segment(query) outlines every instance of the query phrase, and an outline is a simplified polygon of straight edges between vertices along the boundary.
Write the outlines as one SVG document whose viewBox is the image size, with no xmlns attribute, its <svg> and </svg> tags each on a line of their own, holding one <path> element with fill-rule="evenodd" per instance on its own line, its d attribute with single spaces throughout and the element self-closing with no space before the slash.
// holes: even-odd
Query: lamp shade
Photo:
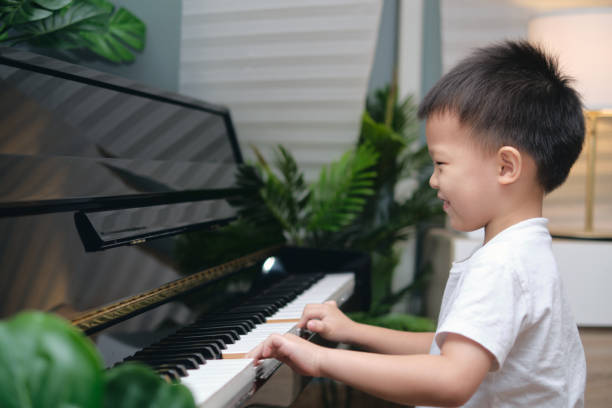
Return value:
<svg viewBox="0 0 612 408">
<path fill-rule="evenodd" d="M 570 76 L 576 81 L 575 86 L 582 97 L 586 109 L 593 110 L 612 109 L 612 8 L 589 8 L 565 10 L 552 14 L 541 15 L 530 20 L 528 28 L 528 37 L 530 42 L 541 45 L 544 49 L 559 57 L 559 63 L 563 73 Z"/>
</svg>

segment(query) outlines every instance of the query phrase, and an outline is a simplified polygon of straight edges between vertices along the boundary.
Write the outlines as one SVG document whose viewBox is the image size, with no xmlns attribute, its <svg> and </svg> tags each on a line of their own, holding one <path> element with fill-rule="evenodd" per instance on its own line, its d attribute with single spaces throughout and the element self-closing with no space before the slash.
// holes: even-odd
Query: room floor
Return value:
<svg viewBox="0 0 612 408">
<path fill-rule="evenodd" d="M 587 361 L 587 382 L 585 396 L 585 406 L 589 408 L 603 408 L 612 407 L 612 328 L 601 329 L 597 328 L 584 328 L 580 330 Z M 319 407 L 330 408 L 342 407 L 361 408 L 395 408 L 401 406 L 396 404 L 386 402 L 354 390 L 348 391 L 345 386 L 328 382 L 315 380 L 310 383 L 291 406 L 293 408 Z"/>
</svg>

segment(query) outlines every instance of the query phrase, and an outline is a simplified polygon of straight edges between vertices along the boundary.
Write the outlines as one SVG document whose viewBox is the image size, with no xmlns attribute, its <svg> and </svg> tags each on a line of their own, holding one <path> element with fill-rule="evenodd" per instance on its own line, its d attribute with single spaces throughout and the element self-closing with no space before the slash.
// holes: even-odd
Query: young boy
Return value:
<svg viewBox="0 0 612 408">
<path fill-rule="evenodd" d="M 419 117 L 427 120 L 426 128 L 428 149 L 434 163 L 430 184 L 438 193 L 453 228 L 463 232 L 485 227 L 484 244 L 467 259 L 453 263 L 443 299 L 436 333 L 409 333 L 358 324 L 350 320 L 332 303 L 307 306 L 298 325 L 331 340 L 355 345 L 369 352 L 323 348 L 292 335 L 273 335 L 250 354 L 255 359 L 275 357 L 304 375 L 329 377 L 385 399 L 401 403 L 438 406 L 503 407 L 582 407 L 586 373 L 584 354 L 578 332 L 565 297 L 551 249 L 551 238 L 542 214 L 543 197 L 563 182 L 581 150 L 584 134 L 583 112 L 579 97 L 558 70 L 555 61 L 527 42 L 507 42 L 478 50 L 443 77 L 425 98 L 419 109 Z"/>
</svg>

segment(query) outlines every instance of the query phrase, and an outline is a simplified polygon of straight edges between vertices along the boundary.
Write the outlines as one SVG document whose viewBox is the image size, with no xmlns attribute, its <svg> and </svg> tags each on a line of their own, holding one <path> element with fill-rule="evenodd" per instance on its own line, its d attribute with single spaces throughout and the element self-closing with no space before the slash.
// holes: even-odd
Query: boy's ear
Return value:
<svg viewBox="0 0 612 408">
<path fill-rule="evenodd" d="M 501 184 L 505 185 L 513 183 L 517 181 L 521 174 L 523 165 L 521 153 L 515 148 L 511 146 L 502 146 L 497 153 L 498 180 Z"/>
</svg>

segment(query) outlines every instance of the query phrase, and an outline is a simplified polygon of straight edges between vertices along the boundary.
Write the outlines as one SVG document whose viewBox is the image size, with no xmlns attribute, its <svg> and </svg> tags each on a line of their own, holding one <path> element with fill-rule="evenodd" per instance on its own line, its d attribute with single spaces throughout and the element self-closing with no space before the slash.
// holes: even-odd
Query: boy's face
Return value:
<svg viewBox="0 0 612 408">
<path fill-rule="evenodd" d="M 430 180 L 430 186 L 438 191 L 438 197 L 444 202 L 443 207 L 449 218 L 451 227 L 460 231 L 471 231 L 487 225 L 493 218 L 499 206 L 496 200 L 499 196 L 497 178 L 497 163 L 495 154 L 486 152 L 482 147 L 475 142 L 471 134 L 471 128 L 461 125 L 455 114 L 448 113 L 439 113 L 428 118 L 426 126 L 427 142 L 429 153 L 434 163 L 434 170 Z"/>
</svg>

